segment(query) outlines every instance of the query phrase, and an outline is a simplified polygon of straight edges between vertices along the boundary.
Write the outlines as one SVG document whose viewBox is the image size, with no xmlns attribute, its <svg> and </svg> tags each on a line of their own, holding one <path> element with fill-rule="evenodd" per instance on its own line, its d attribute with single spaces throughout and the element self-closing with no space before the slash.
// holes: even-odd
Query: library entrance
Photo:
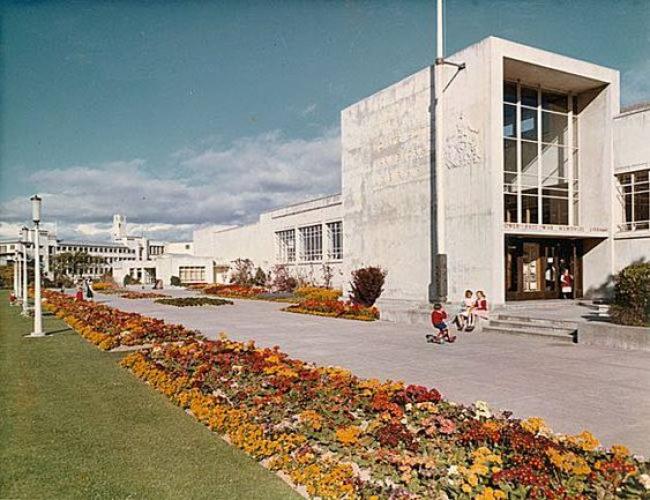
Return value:
<svg viewBox="0 0 650 500">
<path fill-rule="evenodd" d="M 568 294 L 565 287 L 565 296 L 572 298 L 582 297 L 582 240 L 566 238 L 559 239 L 506 236 L 505 251 L 506 300 L 558 299 L 563 297 L 561 278 L 562 274 L 568 269 L 571 283 L 571 290 Z"/>
</svg>

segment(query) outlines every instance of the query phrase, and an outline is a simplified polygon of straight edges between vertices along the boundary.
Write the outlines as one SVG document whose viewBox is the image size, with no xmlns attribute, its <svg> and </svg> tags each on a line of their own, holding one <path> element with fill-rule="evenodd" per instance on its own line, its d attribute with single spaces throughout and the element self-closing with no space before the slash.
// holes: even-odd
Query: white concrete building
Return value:
<svg viewBox="0 0 650 500">
<path fill-rule="evenodd" d="M 610 294 L 613 274 L 631 262 L 650 259 L 648 176 L 650 168 L 650 106 L 619 112 L 619 71 L 493 37 L 489 37 L 447 58 L 465 65 L 464 69 L 443 65 L 441 82 L 436 82 L 432 65 L 344 109 L 341 114 L 342 164 L 342 193 L 262 214 L 257 224 L 222 230 L 202 230 L 194 233 L 195 252 L 213 257 L 224 266 L 236 258 L 249 258 L 265 269 L 284 262 L 297 274 L 310 272 L 325 263 L 335 266 L 338 286 L 345 286 L 353 269 L 376 264 L 389 271 L 380 307 L 390 318 L 390 311 L 421 307 L 441 297 L 459 302 L 465 289 L 484 289 L 493 305 L 511 300 L 559 298 L 560 294 L 559 274 L 566 268 L 575 277 L 574 297 L 597 297 Z M 434 85 L 442 86 L 441 165 L 435 165 Z"/>
<path fill-rule="evenodd" d="M 343 241 L 343 215 L 341 195 L 332 195 L 281 208 L 261 214 L 258 222 L 252 225 L 201 229 L 194 232 L 194 241 L 195 253 L 199 255 L 209 255 L 215 258 L 218 270 L 216 276 L 217 282 L 228 282 L 229 278 L 228 270 L 232 262 L 238 258 L 249 259 L 257 266 L 269 271 L 279 264 L 284 265 L 293 276 L 310 282 L 323 283 L 326 274 L 330 274 L 332 286 L 339 287 L 345 286 L 343 270 L 344 250 Z"/>
</svg>

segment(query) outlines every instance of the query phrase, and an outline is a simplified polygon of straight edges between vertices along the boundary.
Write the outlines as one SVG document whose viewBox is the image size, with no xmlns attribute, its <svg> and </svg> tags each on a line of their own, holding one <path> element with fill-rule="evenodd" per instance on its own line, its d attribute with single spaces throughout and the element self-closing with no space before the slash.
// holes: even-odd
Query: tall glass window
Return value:
<svg viewBox="0 0 650 500">
<path fill-rule="evenodd" d="M 646 230 L 650 229 L 650 170 L 640 170 L 634 172 L 618 175 L 618 186 L 620 199 L 624 210 L 624 223 L 619 226 L 619 230 L 624 231 L 629 231 Z"/>
<path fill-rule="evenodd" d="M 578 117 L 575 109 L 573 96 L 531 87 L 512 82 L 504 82 L 503 138 L 504 144 L 504 220 L 511 223 L 577 225 L 579 220 L 579 184 Z"/>
<path fill-rule="evenodd" d="M 327 223 L 328 243 L 328 259 L 333 260 L 341 260 L 343 257 L 343 248 L 342 225 L 342 221 L 337 221 L 335 222 Z"/>
<path fill-rule="evenodd" d="M 277 254 L 278 261 L 282 263 L 294 262 L 296 257 L 295 232 L 294 228 L 293 229 L 285 230 L 276 232 Z"/>
<path fill-rule="evenodd" d="M 322 226 L 321 224 L 299 228 L 300 240 L 301 245 L 300 260 L 309 262 L 322 260 Z"/>
</svg>

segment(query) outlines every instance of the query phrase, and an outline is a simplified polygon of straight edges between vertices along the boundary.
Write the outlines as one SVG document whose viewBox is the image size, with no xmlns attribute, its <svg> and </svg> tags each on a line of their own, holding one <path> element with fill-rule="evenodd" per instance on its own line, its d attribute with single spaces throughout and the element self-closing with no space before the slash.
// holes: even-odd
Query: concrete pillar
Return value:
<svg viewBox="0 0 650 500">
<path fill-rule="evenodd" d="M 19 272 L 18 251 L 16 250 L 14 254 L 13 269 L 13 294 L 16 299 L 20 299 L 20 292 L 18 284 L 19 282 Z"/>
</svg>

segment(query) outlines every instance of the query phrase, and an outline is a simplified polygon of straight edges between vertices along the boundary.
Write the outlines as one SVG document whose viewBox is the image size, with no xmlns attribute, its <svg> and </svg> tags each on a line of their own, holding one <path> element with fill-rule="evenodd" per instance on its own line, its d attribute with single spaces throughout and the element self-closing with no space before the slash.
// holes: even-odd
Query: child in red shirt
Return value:
<svg viewBox="0 0 650 500">
<path fill-rule="evenodd" d="M 450 336 L 448 327 L 445 321 L 448 317 L 447 313 L 440 303 L 435 303 L 431 316 L 431 321 L 434 328 L 438 331 L 436 335 L 428 334 L 426 337 L 429 342 L 440 344 L 445 340 L 452 343 L 456 340 L 455 336 Z"/>
</svg>

